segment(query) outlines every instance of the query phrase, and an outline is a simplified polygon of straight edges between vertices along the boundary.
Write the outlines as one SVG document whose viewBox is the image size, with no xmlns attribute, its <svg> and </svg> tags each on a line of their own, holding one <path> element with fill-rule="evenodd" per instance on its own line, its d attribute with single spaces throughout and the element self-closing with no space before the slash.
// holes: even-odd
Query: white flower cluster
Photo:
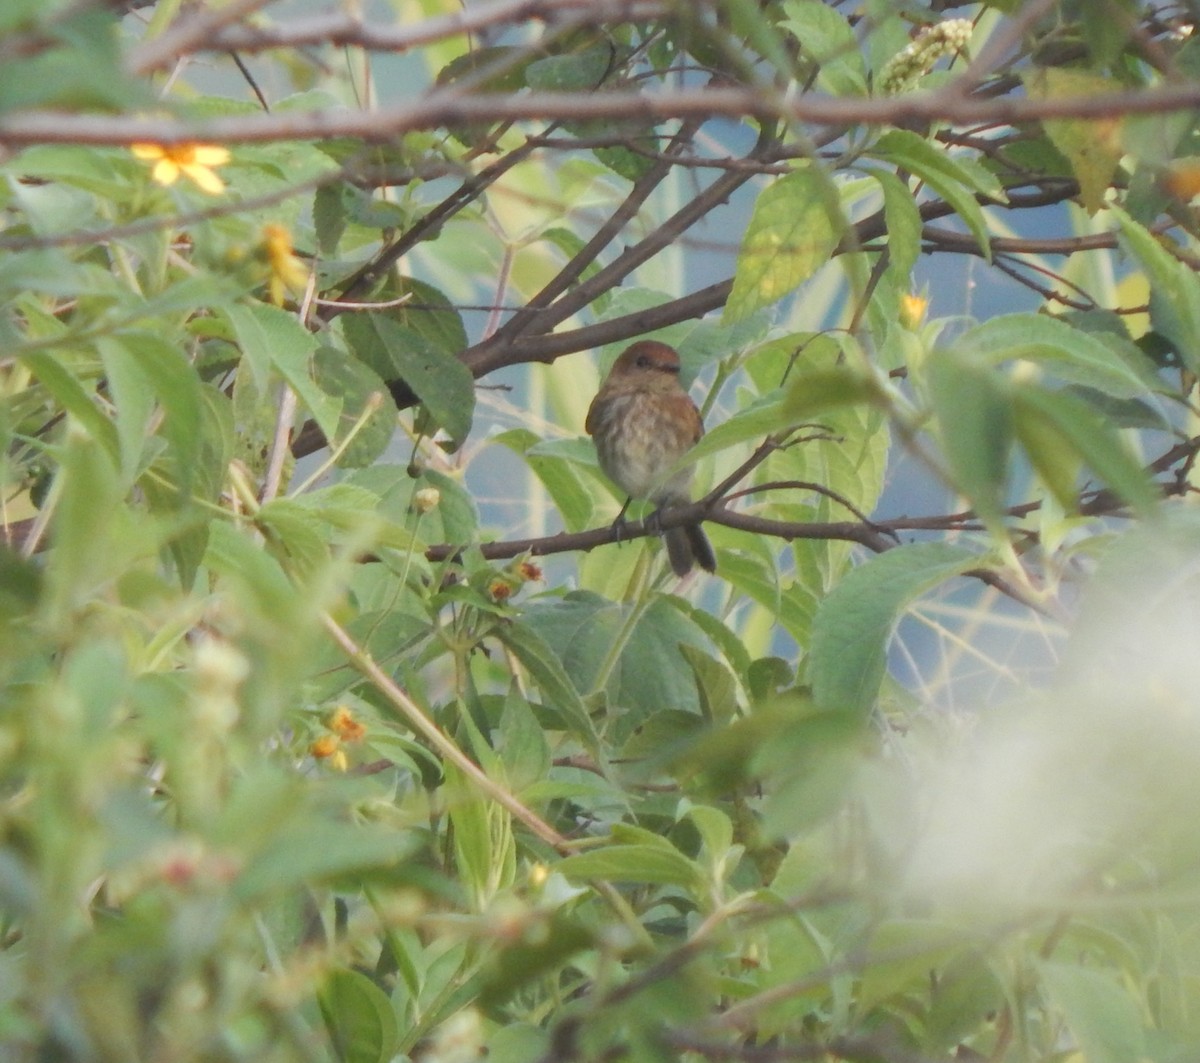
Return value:
<svg viewBox="0 0 1200 1063">
<path fill-rule="evenodd" d="M 883 95 L 895 95 L 915 89 L 923 76 L 928 73 L 940 58 L 957 53 L 965 48 L 973 32 L 973 22 L 968 19 L 951 19 L 924 28 L 909 45 L 890 59 L 881 71 L 878 82 L 878 91 Z"/>
</svg>

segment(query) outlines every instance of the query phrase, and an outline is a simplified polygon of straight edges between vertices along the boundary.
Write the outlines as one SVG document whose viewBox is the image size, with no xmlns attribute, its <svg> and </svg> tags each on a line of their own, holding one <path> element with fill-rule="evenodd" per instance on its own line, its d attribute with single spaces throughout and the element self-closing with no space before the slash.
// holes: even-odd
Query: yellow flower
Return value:
<svg viewBox="0 0 1200 1063">
<path fill-rule="evenodd" d="M 342 740 L 348 742 L 356 741 L 364 737 L 367 731 L 366 726 L 355 719 L 350 710 L 345 705 L 339 705 L 335 710 L 327 726 Z"/>
<path fill-rule="evenodd" d="M 263 242 L 268 265 L 268 288 L 271 302 L 278 306 L 283 305 L 285 289 L 303 290 L 307 284 L 309 272 L 305 264 L 295 256 L 289 231 L 283 225 L 269 224 L 263 227 Z"/>
<path fill-rule="evenodd" d="M 310 752 L 313 757 L 317 759 L 324 759 L 332 756 L 338 751 L 339 741 L 337 737 L 333 735 L 324 735 L 313 741 L 310 747 Z"/>
<path fill-rule="evenodd" d="M 900 323 L 906 328 L 912 330 L 917 328 L 923 320 L 928 307 L 928 299 L 922 296 L 913 294 L 901 295 L 899 302 L 899 315 Z"/>
<path fill-rule="evenodd" d="M 170 186 L 182 175 L 187 177 L 206 193 L 217 195 L 225 189 L 225 182 L 215 173 L 213 168 L 229 163 L 230 153 L 226 148 L 212 145 L 191 144 L 164 145 L 149 143 L 136 143 L 130 146 L 135 157 L 144 161 L 153 162 L 152 179 L 161 185 Z"/>
</svg>

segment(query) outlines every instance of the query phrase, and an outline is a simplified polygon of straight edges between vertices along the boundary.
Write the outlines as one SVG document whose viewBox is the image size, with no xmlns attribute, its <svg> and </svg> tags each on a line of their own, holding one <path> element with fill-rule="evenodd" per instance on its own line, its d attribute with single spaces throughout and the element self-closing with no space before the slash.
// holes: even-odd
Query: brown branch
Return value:
<svg viewBox="0 0 1200 1063">
<path fill-rule="evenodd" d="M 370 51 L 399 53 L 457 36 L 462 36 L 503 25 L 532 21 L 552 23 L 568 15 L 583 16 L 590 23 L 645 21 L 664 17 L 664 4 L 647 0 L 509 0 L 463 10 L 441 17 L 428 19 L 415 25 L 385 26 L 369 24 L 349 13 L 333 13 L 266 26 L 229 26 L 211 36 L 203 45 L 205 49 L 249 52 L 317 45 L 360 48 Z"/>
<path fill-rule="evenodd" d="M 592 237 L 566 264 L 550 282 L 531 298 L 524 309 L 515 315 L 489 339 L 493 342 L 510 340 L 528 330 L 534 324 L 537 312 L 547 307 L 574 283 L 637 213 L 652 193 L 672 171 L 675 161 L 689 144 L 697 123 L 685 123 L 674 137 L 663 157 L 634 183 L 625 199 L 597 230 Z"/>
<path fill-rule="evenodd" d="M 146 75 L 159 68 L 167 66 L 190 51 L 203 47 L 224 27 L 243 18 L 268 5 L 275 0 L 230 0 L 230 2 L 215 8 L 188 8 L 162 35 L 145 42 L 134 49 L 129 59 L 129 68 L 135 75 Z"/>
<path fill-rule="evenodd" d="M 882 98 L 838 97 L 810 94 L 791 99 L 757 88 L 730 87 L 652 92 L 483 94 L 466 97 L 454 89 L 438 89 L 419 101 L 368 111 L 334 111 L 280 112 L 189 121 L 183 119 L 80 114 L 33 110 L 11 113 L 0 118 L 0 143 L 13 147 L 44 143 L 123 145 L 139 142 L 174 144 L 200 142 L 231 144 L 355 137 L 371 141 L 392 138 L 407 132 L 476 123 L 525 120 L 558 121 L 634 119 L 651 122 L 675 119 L 741 118 L 774 119 L 839 128 L 863 124 L 900 125 L 935 122 L 1018 124 L 1052 118 L 1096 118 L 1186 110 L 1200 106 L 1200 82 L 1169 83 L 1153 88 L 1054 98 L 957 96 L 950 82 L 942 90 Z"/>
</svg>

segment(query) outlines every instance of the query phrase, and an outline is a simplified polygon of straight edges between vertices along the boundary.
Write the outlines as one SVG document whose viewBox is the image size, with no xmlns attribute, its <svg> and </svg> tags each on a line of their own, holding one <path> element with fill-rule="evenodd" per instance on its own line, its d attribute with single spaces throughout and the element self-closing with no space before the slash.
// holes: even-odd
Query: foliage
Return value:
<svg viewBox="0 0 1200 1063">
<path fill-rule="evenodd" d="M 373 21 L 271 2 L 188 5 L 174 0 L 7 0 L 0 11 L 0 471 L 7 545 L 0 547 L 0 1055 L 29 1063 L 572 1060 L 1185 1060 L 1200 1047 L 1195 611 L 1200 525 L 1190 507 L 1200 337 L 1196 43 L 1191 9 L 1136 2 L 817 2 L 446 4 L 400 0 Z M 696 450 L 698 502 L 659 521 L 706 520 L 719 555 L 717 576 L 673 581 L 645 519 L 610 529 L 618 504 L 580 427 L 599 374 L 627 341 L 649 333 L 677 346 L 710 428 Z M 970 313 L 955 284 L 968 271 L 982 289 L 1010 284 L 1005 312 Z"/>
</svg>

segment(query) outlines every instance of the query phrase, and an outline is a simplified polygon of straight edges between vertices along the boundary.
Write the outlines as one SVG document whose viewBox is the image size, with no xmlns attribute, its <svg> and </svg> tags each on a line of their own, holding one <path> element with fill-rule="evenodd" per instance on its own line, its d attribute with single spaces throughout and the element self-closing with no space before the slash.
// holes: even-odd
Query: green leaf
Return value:
<svg viewBox="0 0 1200 1063">
<path fill-rule="evenodd" d="M 868 154 L 874 157 L 889 162 L 921 179 L 958 213 L 976 239 L 985 258 L 990 261 L 991 255 L 988 225 L 982 210 L 975 197 L 977 192 L 1004 203 L 1006 199 L 1003 190 L 996 179 L 977 168 L 962 165 L 943 150 L 916 134 L 906 130 L 892 130 L 880 137 Z"/>
<path fill-rule="evenodd" d="M 953 577 L 980 565 L 982 559 L 974 552 L 944 543 L 915 543 L 894 548 L 851 570 L 822 602 L 813 625 L 812 643 L 808 660 L 808 676 L 815 702 L 820 708 L 864 715 L 872 706 L 886 669 L 886 645 L 903 609 L 917 597 Z"/>
<path fill-rule="evenodd" d="M 272 306 L 257 302 L 232 306 L 225 310 L 243 354 L 252 368 L 259 393 L 266 393 L 272 368 L 277 371 L 312 415 L 328 440 L 336 437 L 339 413 L 338 404 L 321 390 L 312 378 L 310 361 L 317 348 L 316 339 L 298 321 L 294 315 Z"/>
<path fill-rule="evenodd" d="M 130 332 L 120 336 L 119 343 L 135 362 L 161 405 L 164 413 L 162 432 L 171 444 L 171 454 L 177 469 L 181 494 L 190 491 L 196 466 L 196 456 L 202 443 L 203 401 L 201 397 L 201 384 L 194 368 L 176 346 L 157 336 L 144 332 Z"/>
<path fill-rule="evenodd" d="M 597 850 L 568 857 L 558 862 L 554 868 L 569 879 L 581 881 L 597 881 L 643 883 L 696 888 L 703 879 L 702 869 L 668 844 L 641 843 L 609 845 Z"/>
<path fill-rule="evenodd" d="M 115 460 L 120 457 L 121 448 L 116 428 L 99 408 L 75 376 L 70 372 L 53 356 L 42 350 L 17 351 L 17 356 L 60 405 L 77 420 L 96 442 L 104 448 Z"/>
<path fill-rule="evenodd" d="M 1118 115 L 1097 119 L 1042 119 L 1042 125 L 1050 140 L 1069 162 L 1080 187 L 1081 202 L 1090 215 L 1105 206 L 1105 195 L 1126 148 L 1122 136 L 1122 120 Z M 1084 97 L 1111 93 L 1120 87 L 1118 82 L 1087 71 L 1060 67 L 1038 67 L 1022 78 L 1030 98 L 1048 100 L 1065 97 Z M 1085 23 L 1110 21 L 1110 19 L 1084 19 Z"/>
<path fill-rule="evenodd" d="M 787 17 L 778 23 L 780 29 L 790 32 L 802 48 L 803 56 L 814 61 L 819 67 L 818 84 L 823 90 L 834 95 L 865 95 L 867 90 L 865 66 L 853 28 L 842 14 L 820 0 L 785 0 L 782 7 Z"/>
<path fill-rule="evenodd" d="M 551 753 L 545 734 L 528 703 L 522 695 L 515 682 L 510 686 L 499 725 L 499 756 L 504 765 L 510 786 L 518 793 L 526 786 L 549 777 L 551 765 Z"/>
<path fill-rule="evenodd" d="M 785 394 L 781 391 L 774 391 L 755 400 L 739 410 L 731 417 L 707 431 L 701 439 L 688 453 L 688 462 L 694 462 L 749 440 L 763 440 L 775 433 L 783 431 L 796 422 L 788 414 L 785 403 Z"/>
<path fill-rule="evenodd" d="M 521 456 L 549 493 L 562 518 L 566 531 L 577 531 L 590 525 L 594 509 L 592 492 L 585 484 L 579 472 L 581 462 L 595 467 L 595 455 L 591 442 L 580 439 L 543 440 L 533 432 L 523 428 L 514 428 L 491 437 L 490 442 L 502 444 Z"/>
<path fill-rule="evenodd" d="M 141 471 L 143 456 L 147 449 L 149 430 L 155 407 L 155 398 L 153 390 L 143 371 L 124 346 L 110 337 L 100 337 L 97 342 L 97 350 L 103 363 L 109 391 L 116 407 L 116 429 L 119 441 L 121 478 L 124 484 L 131 486 Z"/>
<path fill-rule="evenodd" d="M 275 498 L 263 505 L 258 514 L 258 523 L 266 535 L 268 546 L 298 582 L 307 583 L 326 569 L 330 557 L 325 530 L 318 519 L 305 507 L 296 501 L 284 498 Z"/>
<path fill-rule="evenodd" d="M 927 371 L 930 397 L 942 445 L 942 452 L 954 475 L 956 488 L 969 498 L 980 517 L 994 530 L 998 530 L 1002 521 L 1013 439 L 1011 400 L 1007 382 L 986 364 L 956 351 L 937 351 L 930 359 Z"/>
<path fill-rule="evenodd" d="M 955 348 L 980 356 L 992 365 L 1019 360 L 1033 361 L 1062 380 L 1092 388 L 1119 399 L 1141 398 L 1149 392 L 1169 390 L 1134 344 L 1111 332 L 1089 332 L 1047 314 L 1017 313 L 995 317 L 966 332 L 955 344 Z"/>
<path fill-rule="evenodd" d="M 792 292 L 828 261 L 841 240 L 846 228 L 834 187 L 826 174 L 814 165 L 806 165 L 768 186 L 758 198 L 739 253 L 734 283 L 721 322 L 726 325 L 742 320 L 760 308 L 780 300 Z"/>
<path fill-rule="evenodd" d="M 314 198 L 312 210 L 313 223 L 317 238 L 317 249 L 322 255 L 332 257 L 336 252 L 337 246 L 347 226 L 347 211 L 344 201 L 342 188 L 338 185 L 328 184 L 317 189 Z"/>
<path fill-rule="evenodd" d="M 1057 432 L 1064 446 L 1079 457 L 1105 484 L 1142 516 L 1151 516 L 1157 511 L 1160 495 L 1141 464 L 1124 441 L 1102 416 L 1075 395 L 1028 386 L 1014 392 L 1014 400 L 1023 423 L 1034 416 L 1044 418 L 1047 428 Z M 1035 452 L 1030 451 L 1031 458 L 1036 458 Z"/>
<path fill-rule="evenodd" d="M 1169 252 L 1157 237 L 1114 204 L 1110 209 L 1119 222 L 1125 244 L 1142 265 L 1150 288 L 1150 315 L 1155 329 L 1172 343 L 1182 362 L 1194 373 L 1200 373 L 1200 279 L 1194 271 Z"/>
<path fill-rule="evenodd" d="M 399 1024 L 389 997 L 370 979 L 358 971 L 338 969 L 329 973 L 318 995 L 321 1013 L 338 1059 L 343 1063 L 388 1063 L 393 1058 L 399 1042 Z"/>
<path fill-rule="evenodd" d="M 1146 1040 L 1138 1005 L 1111 975 L 1103 972 L 1069 964 L 1042 962 L 1038 966 L 1041 982 L 1051 1005 L 1061 1012 L 1088 1063 L 1126 1063 L 1147 1058 Z"/>
<path fill-rule="evenodd" d="M 868 1013 L 882 1003 L 894 997 L 905 998 L 913 992 L 922 992 L 929 984 L 932 975 L 965 949 L 965 938 L 951 926 L 918 919 L 890 919 L 875 928 L 869 944 L 859 995 L 858 1006 Z"/>
<path fill-rule="evenodd" d="M 921 251 L 921 239 L 922 221 L 915 197 L 907 185 L 893 173 L 872 168 L 869 172 L 871 177 L 879 183 L 883 194 L 890 264 L 902 277 L 909 277 Z"/>
<path fill-rule="evenodd" d="M 395 297 L 412 296 L 407 302 L 386 311 L 387 318 L 418 333 L 444 353 L 456 356 L 469 345 L 469 339 L 460 314 L 448 297 L 434 286 L 411 277 L 401 277 L 394 281 L 393 293 Z"/>
<path fill-rule="evenodd" d="M 601 85 L 612 68 L 616 59 L 613 42 L 604 41 L 589 47 L 559 55 L 554 55 L 535 60 L 525 67 L 525 81 L 529 88 L 540 91 L 563 92 L 595 90 Z"/>
<path fill-rule="evenodd" d="M 593 749 L 598 741 L 589 714 L 579 693 L 553 650 L 527 622 L 511 622 L 498 625 L 494 633 L 503 644 L 508 647 L 527 670 L 551 704 L 562 716 L 564 725 Z"/>
<path fill-rule="evenodd" d="M 411 835 L 388 828 L 359 826 L 323 820 L 311 813 L 293 817 L 295 821 L 273 834 L 263 850 L 251 860 L 234 882 L 233 893 L 239 900 L 248 901 L 306 886 L 335 881 L 344 876 L 373 870 L 394 868 L 414 853 L 417 844 Z"/>
<path fill-rule="evenodd" d="M 798 424 L 840 407 L 852 406 L 877 400 L 881 397 L 878 383 L 857 370 L 843 366 L 797 371 L 788 386 L 784 406 L 787 422 Z"/>
<path fill-rule="evenodd" d="M 120 496 L 115 467 L 107 452 L 82 433 L 70 431 L 62 451 L 58 473 L 59 502 L 54 514 L 52 550 L 46 571 L 46 594 L 43 604 L 52 620 L 64 620 L 70 610 L 84 602 L 108 568 L 115 519 L 120 512 Z"/>
<path fill-rule="evenodd" d="M 411 389 L 436 423 L 455 441 L 461 443 L 470 432 L 475 404 L 474 381 L 470 372 L 453 354 L 448 353 L 415 330 L 399 324 L 380 313 L 345 315 L 343 322 L 346 338 L 357 357 L 388 381 L 400 381 Z"/>
<path fill-rule="evenodd" d="M 339 456 L 338 465 L 345 468 L 360 468 L 371 464 L 382 455 L 395 433 L 397 412 L 395 404 L 385 382 L 375 371 L 346 352 L 330 346 L 322 346 L 316 351 L 314 359 L 314 378 L 319 388 L 333 400 L 341 403 L 338 435 L 328 440 L 332 445 L 344 439 L 353 430 L 353 438 Z"/>
<path fill-rule="evenodd" d="M 204 563 L 217 573 L 227 576 L 248 589 L 264 615 L 274 617 L 296 617 L 306 612 L 298 594 L 278 563 L 245 534 L 224 521 L 211 522 Z"/>
<path fill-rule="evenodd" d="M 666 709 L 700 710 L 693 672 L 679 647 L 682 642 L 707 650 L 709 645 L 701 629 L 662 598 L 657 600 L 639 614 L 628 605 L 611 602 L 588 592 L 570 592 L 560 601 L 529 606 L 523 619 L 555 653 L 578 690 L 591 691 L 600 683 L 612 702 L 626 710 L 620 723 L 631 730 L 649 716 Z"/>
</svg>

